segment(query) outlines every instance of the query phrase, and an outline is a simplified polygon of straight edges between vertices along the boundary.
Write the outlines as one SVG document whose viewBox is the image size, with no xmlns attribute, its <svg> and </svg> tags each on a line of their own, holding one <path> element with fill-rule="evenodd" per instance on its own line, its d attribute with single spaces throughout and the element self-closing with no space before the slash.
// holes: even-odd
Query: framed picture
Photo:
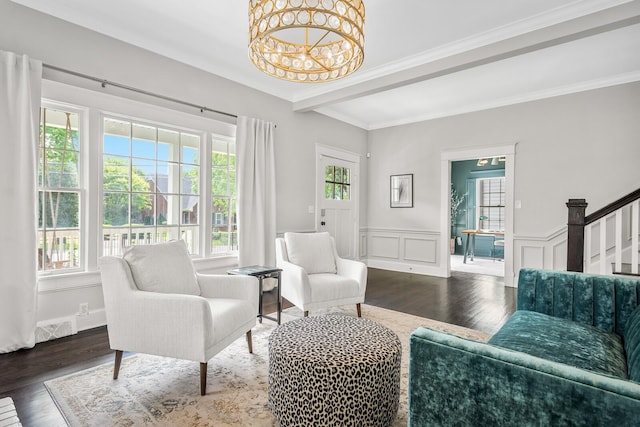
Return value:
<svg viewBox="0 0 640 427">
<path fill-rule="evenodd" d="M 413 208 L 413 174 L 405 174 L 403 175 L 392 175 L 390 178 L 390 208 Z"/>
</svg>

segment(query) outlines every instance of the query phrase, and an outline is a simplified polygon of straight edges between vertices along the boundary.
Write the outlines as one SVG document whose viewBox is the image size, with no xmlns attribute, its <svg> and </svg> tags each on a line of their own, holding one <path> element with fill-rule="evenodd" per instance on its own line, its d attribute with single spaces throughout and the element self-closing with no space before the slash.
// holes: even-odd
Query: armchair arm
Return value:
<svg viewBox="0 0 640 427">
<path fill-rule="evenodd" d="M 364 295 L 366 290 L 367 282 L 367 267 L 363 262 L 337 257 L 336 258 L 337 275 L 348 277 L 355 280 L 359 283 L 360 290 L 362 295 Z"/>
<path fill-rule="evenodd" d="M 305 303 L 311 302 L 311 293 L 308 275 L 305 269 L 295 264 L 293 264 L 287 261 L 278 261 L 278 268 L 282 268 L 281 277 L 281 295 L 295 305 L 301 306 Z"/>
<path fill-rule="evenodd" d="M 258 312 L 258 300 L 259 286 L 257 277 L 237 275 L 209 274 L 195 273 L 201 290 L 201 296 L 207 298 L 227 298 L 247 300 L 255 306 L 255 311 Z"/>
<path fill-rule="evenodd" d="M 157 293 L 134 290 L 116 304 L 108 308 L 108 327 L 110 343 L 113 349 L 146 353 L 202 362 L 206 362 L 206 350 L 215 340 L 212 318 L 209 304 L 204 298 L 192 295 Z"/>
</svg>

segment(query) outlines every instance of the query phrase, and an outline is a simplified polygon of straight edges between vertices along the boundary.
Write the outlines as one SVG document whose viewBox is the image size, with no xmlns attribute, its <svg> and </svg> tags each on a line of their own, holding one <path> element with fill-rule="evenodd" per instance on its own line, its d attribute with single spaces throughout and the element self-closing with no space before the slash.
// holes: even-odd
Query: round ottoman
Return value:
<svg viewBox="0 0 640 427">
<path fill-rule="evenodd" d="M 291 321 L 278 326 L 269 337 L 269 405 L 281 426 L 390 426 L 397 415 L 400 389 L 401 343 L 396 334 L 384 326 L 370 320 L 340 315 L 326 315 Z"/>
</svg>

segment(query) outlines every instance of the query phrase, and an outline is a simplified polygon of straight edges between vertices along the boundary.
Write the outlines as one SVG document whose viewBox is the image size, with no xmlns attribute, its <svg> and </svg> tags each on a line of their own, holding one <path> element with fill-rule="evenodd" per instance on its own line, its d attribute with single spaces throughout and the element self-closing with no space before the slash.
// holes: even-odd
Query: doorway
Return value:
<svg viewBox="0 0 640 427">
<path fill-rule="evenodd" d="M 359 222 L 359 178 L 360 156 L 353 153 L 317 144 L 316 149 L 316 206 L 315 211 L 316 231 L 326 231 L 334 237 L 337 251 L 340 257 L 356 260 L 359 256 L 358 238 Z"/>
<path fill-rule="evenodd" d="M 491 158 L 483 158 L 455 161 L 451 161 L 451 257 L 451 270 L 502 277 L 504 277 L 504 243 L 505 193 L 506 187 L 505 170 L 506 156 L 496 156 Z"/>
<path fill-rule="evenodd" d="M 513 224 L 515 152 L 516 144 L 503 146 L 470 148 L 442 151 L 441 158 L 441 235 L 443 239 L 441 253 L 444 275 L 449 278 L 451 270 L 490 274 L 489 271 L 503 270 L 505 285 L 513 286 L 514 280 L 513 255 Z M 457 213 L 452 212 L 452 203 L 456 195 L 464 198 Z M 470 261 L 471 249 L 475 238 L 476 245 L 480 239 L 480 245 L 475 247 L 474 260 Z M 468 238 L 469 244 L 466 263 L 463 257 Z M 469 230 L 481 230 L 476 234 L 468 233 Z M 466 170 L 461 178 L 458 169 Z M 452 240 L 454 250 L 451 254 Z"/>
</svg>

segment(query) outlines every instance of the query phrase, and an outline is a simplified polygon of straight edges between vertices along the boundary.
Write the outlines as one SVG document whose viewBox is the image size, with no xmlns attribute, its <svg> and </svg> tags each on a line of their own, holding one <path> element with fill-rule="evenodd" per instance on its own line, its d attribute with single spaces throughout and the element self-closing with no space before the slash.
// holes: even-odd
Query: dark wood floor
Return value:
<svg viewBox="0 0 640 427">
<path fill-rule="evenodd" d="M 495 332 L 515 310 L 515 288 L 505 288 L 501 278 L 456 272 L 449 279 L 406 273 L 401 273 L 375 269 L 370 269 L 365 303 L 381 307 L 404 312 L 491 333 Z M 9 396 L 13 398 L 20 419 L 24 426 L 65 426 L 64 421 L 44 386 L 45 381 L 114 360 L 113 353 L 109 348 L 106 326 L 81 332 L 73 336 L 38 344 L 36 348 L 0 355 L 0 398 Z M 265 296 L 264 309 L 266 313 L 275 311 L 275 296 L 268 292 Z M 289 303 L 285 301 L 285 307 L 290 307 Z"/>
</svg>

